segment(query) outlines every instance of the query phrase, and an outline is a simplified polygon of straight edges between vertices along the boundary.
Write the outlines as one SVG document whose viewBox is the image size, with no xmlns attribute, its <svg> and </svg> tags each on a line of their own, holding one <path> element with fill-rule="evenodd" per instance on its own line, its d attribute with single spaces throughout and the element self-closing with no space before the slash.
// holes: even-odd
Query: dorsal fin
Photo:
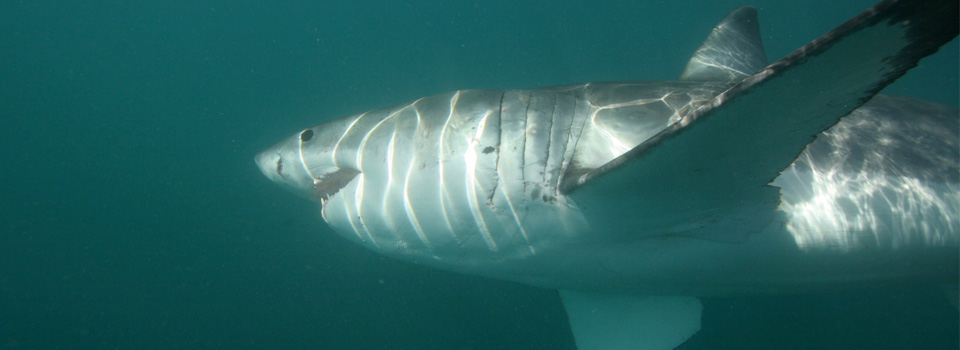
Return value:
<svg viewBox="0 0 960 350">
<path fill-rule="evenodd" d="M 692 57 L 681 75 L 679 80 L 696 81 L 739 81 L 757 72 L 768 64 L 760 36 L 756 9 L 752 7 L 741 7 L 731 12 L 718 24 Z"/>
</svg>

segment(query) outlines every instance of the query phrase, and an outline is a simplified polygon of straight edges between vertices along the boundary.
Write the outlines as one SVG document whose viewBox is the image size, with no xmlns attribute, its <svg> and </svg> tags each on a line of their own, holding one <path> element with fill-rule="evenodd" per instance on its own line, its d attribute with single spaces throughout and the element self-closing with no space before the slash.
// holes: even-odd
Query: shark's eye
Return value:
<svg viewBox="0 0 960 350">
<path fill-rule="evenodd" d="M 309 129 L 302 131 L 300 135 L 301 142 L 306 142 L 310 140 L 311 140 L 314 135 L 314 134 L 313 130 Z"/>
<path fill-rule="evenodd" d="M 283 159 L 281 158 L 279 158 L 276 165 L 276 171 L 277 173 L 282 175 L 283 165 Z"/>
</svg>

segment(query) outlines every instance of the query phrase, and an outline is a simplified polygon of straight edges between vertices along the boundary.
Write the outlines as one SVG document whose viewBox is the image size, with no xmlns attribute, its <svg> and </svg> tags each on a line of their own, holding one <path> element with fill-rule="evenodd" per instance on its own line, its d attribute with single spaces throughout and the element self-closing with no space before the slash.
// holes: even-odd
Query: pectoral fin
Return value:
<svg viewBox="0 0 960 350">
<path fill-rule="evenodd" d="M 631 296 L 593 293 L 565 290 L 559 290 L 579 350 L 667 350 L 676 348 L 699 331 L 702 306 L 698 298 L 678 296 Z"/>
<path fill-rule="evenodd" d="M 642 227 L 631 227 L 632 231 L 650 235 L 668 235 L 701 238 L 716 237 L 721 241 L 734 241 L 746 234 L 757 233 L 774 219 L 779 200 L 779 190 L 769 185 L 819 134 L 873 97 L 876 93 L 915 66 L 917 62 L 957 36 L 958 28 L 958 1 L 905 1 L 882 2 L 724 92 L 641 144 L 599 168 L 582 173 L 567 172 L 562 188 L 598 223 L 637 215 Z"/>
</svg>

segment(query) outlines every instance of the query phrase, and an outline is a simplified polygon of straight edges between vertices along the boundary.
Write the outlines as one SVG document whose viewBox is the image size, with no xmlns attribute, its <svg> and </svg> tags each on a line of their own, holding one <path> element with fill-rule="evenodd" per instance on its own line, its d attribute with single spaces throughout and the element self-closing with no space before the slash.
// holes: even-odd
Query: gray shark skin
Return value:
<svg viewBox="0 0 960 350">
<path fill-rule="evenodd" d="M 593 298 L 591 293 L 627 295 L 708 296 L 811 290 L 906 281 L 955 283 L 960 269 L 960 126 L 957 108 L 876 93 L 957 35 L 957 2 L 885 1 L 768 67 L 752 7 L 739 9 L 723 20 L 695 54 L 678 81 L 594 83 L 525 90 L 460 90 L 343 118 L 305 129 L 260 153 L 255 160 L 266 177 L 302 196 L 320 201 L 322 218 L 343 237 L 384 255 L 448 270 L 571 291 L 563 294 L 580 349 L 610 347 L 591 339 L 609 339 L 602 320 L 586 320 L 573 304 L 602 305 L 621 305 L 624 300 Z M 655 299 L 673 314 L 689 314 L 675 328 L 685 336 L 662 341 L 636 340 L 653 348 L 671 348 L 699 329 L 699 302 L 682 299 Z"/>
</svg>

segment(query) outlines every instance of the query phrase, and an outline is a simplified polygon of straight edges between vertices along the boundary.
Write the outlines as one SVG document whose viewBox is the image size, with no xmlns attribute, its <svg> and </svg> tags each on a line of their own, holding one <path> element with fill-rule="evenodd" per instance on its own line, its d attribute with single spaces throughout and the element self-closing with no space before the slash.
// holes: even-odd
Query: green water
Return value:
<svg viewBox="0 0 960 350">
<path fill-rule="evenodd" d="M 768 56 L 775 60 L 870 6 L 870 1 L 626 1 L 540 1 L 461 2 L 249 1 L 10 1 L 0 2 L 0 157 L 3 167 L 0 196 L 0 348 L 214 348 L 409 349 L 574 349 L 573 341 L 557 293 L 509 283 L 441 272 L 382 258 L 338 239 L 323 224 L 316 209 L 264 180 L 252 161 L 254 153 L 303 127 L 329 119 L 453 89 L 474 88 L 522 88 L 591 81 L 674 79 L 714 24 L 737 5 L 757 5 Z M 958 349 L 958 313 L 937 290 L 910 285 L 830 294 L 705 300 L 704 329 L 685 347 L 692 349 Z M 958 106 L 958 46 L 955 40 L 885 91 Z"/>
</svg>

